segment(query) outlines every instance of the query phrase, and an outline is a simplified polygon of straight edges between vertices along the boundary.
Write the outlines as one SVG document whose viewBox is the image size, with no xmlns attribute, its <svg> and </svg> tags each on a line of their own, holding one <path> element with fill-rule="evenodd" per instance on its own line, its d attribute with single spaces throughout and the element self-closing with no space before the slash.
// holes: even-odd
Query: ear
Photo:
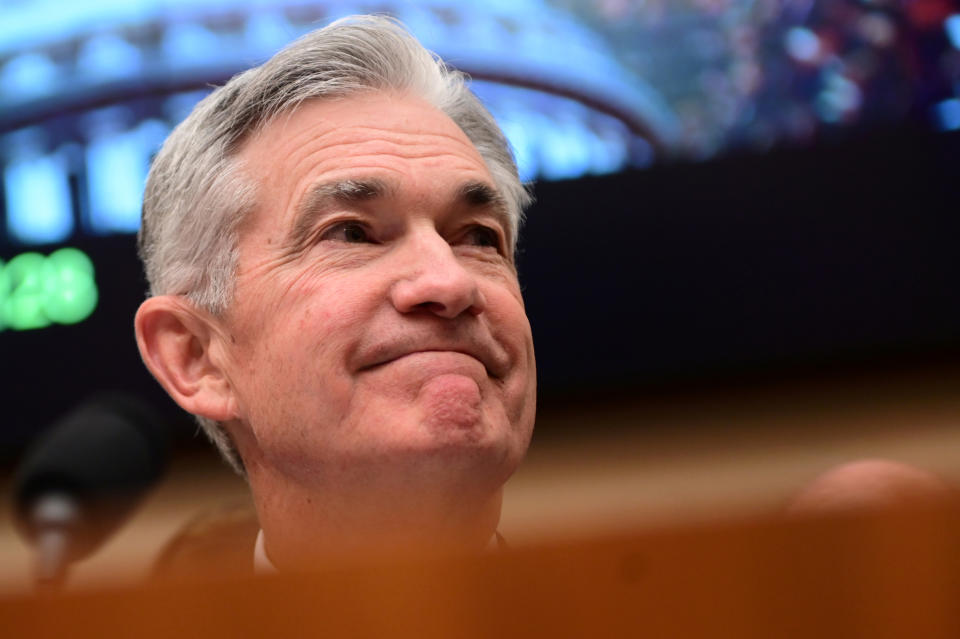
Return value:
<svg viewBox="0 0 960 639">
<path fill-rule="evenodd" d="M 226 421 L 237 417 L 237 403 L 228 377 L 211 352 L 220 345 L 221 334 L 215 319 L 204 311 L 197 309 L 185 299 L 178 296 L 165 295 L 148 298 L 139 308 L 135 320 L 136 337 L 141 356 L 146 366 L 171 397 L 188 412 L 218 421 Z"/>
</svg>

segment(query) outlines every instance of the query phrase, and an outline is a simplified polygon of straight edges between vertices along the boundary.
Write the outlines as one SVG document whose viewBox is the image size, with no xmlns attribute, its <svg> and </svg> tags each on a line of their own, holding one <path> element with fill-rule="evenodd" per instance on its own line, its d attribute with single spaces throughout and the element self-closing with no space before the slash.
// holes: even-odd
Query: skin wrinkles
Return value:
<svg viewBox="0 0 960 639">
<path fill-rule="evenodd" d="M 321 182 L 310 187 L 296 206 L 295 222 L 285 241 L 286 255 L 291 258 L 306 251 L 324 229 L 317 226 L 325 220 L 345 211 L 364 212 L 366 203 L 393 196 L 397 189 L 395 184 L 374 178 L 357 179 Z M 448 206 L 449 210 L 470 209 L 476 220 L 464 220 L 462 215 L 457 215 L 459 226 L 495 222 L 490 227 L 498 233 L 500 253 L 513 256 L 509 248 L 513 242 L 508 236 L 510 220 L 505 201 L 493 186 L 480 182 L 467 182 L 457 189 Z M 344 216 L 343 220 L 335 220 L 331 223 L 350 221 L 350 217 Z"/>
<path fill-rule="evenodd" d="M 449 134 L 438 134 L 415 125 L 408 131 L 401 132 L 386 128 L 358 125 L 331 130 L 326 122 L 321 120 L 300 133 L 288 138 L 286 135 L 290 119 L 283 119 L 284 128 L 274 134 L 274 139 L 283 141 L 276 153 L 290 158 L 292 173 L 302 172 L 305 166 L 324 173 L 339 167 L 345 150 L 352 159 L 361 160 L 365 157 L 370 159 L 369 167 L 381 166 L 385 159 L 431 160 L 437 164 L 446 163 L 453 169 L 470 170 L 473 165 L 466 158 L 477 153 L 469 141 Z M 441 154 L 428 150 L 444 142 L 455 147 Z M 262 129 L 247 144 L 248 148 L 263 137 Z M 358 143 L 352 140 L 357 137 L 367 135 L 377 138 Z M 298 184 L 292 193 L 302 193 L 304 189 L 302 184 Z M 289 200 L 281 204 L 281 209 L 289 209 Z M 317 161 L 317 154 L 330 155 Z M 268 186 L 272 181 L 270 176 L 265 176 Z M 304 144 L 308 140 L 317 144 Z"/>
<path fill-rule="evenodd" d="M 385 165 L 384 161 L 393 158 L 387 154 L 375 152 L 369 155 L 359 155 L 353 154 L 348 157 L 339 158 L 345 163 L 349 161 L 351 165 L 349 169 L 345 169 L 342 164 L 334 161 L 317 163 L 311 170 L 315 173 L 325 172 L 331 178 L 338 178 L 348 171 L 352 173 L 362 172 L 367 173 L 387 173 L 395 175 L 393 181 L 397 183 L 408 183 L 411 177 L 402 169 Z M 278 226 L 289 227 L 297 209 L 290 204 L 294 197 L 286 197 L 281 193 L 282 200 L 274 203 L 275 208 L 286 213 L 275 227 L 261 229 L 255 232 L 262 232 L 268 235 L 266 245 L 279 244 L 283 237 L 277 233 Z M 445 154 L 430 157 L 431 162 L 427 163 L 446 167 L 453 171 L 467 172 L 468 166 L 461 166 L 455 161 L 458 157 Z M 291 190 L 299 194 L 304 192 L 308 189 L 305 184 L 299 183 Z M 396 159 L 405 161 L 411 159 L 403 156 L 396 156 Z M 351 175 L 343 175 L 348 180 Z M 278 190 L 275 184 L 272 191 Z M 425 162 L 425 158 L 420 159 Z"/>
<path fill-rule="evenodd" d="M 311 133 L 316 129 L 308 130 L 303 133 L 304 138 L 314 137 L 327 150 L 339 153 L 346 147 L 351 147 L 351 152 L 355 151 L 360 154 L 381 155 L 391 155 L 413 159 L 424 159 L 436 155 L 431 147 L 451 143 L 458 148 L 450 149 L 449 156 L 461 158 L 476 152 L 472 144 L 463 141 L 454 135 L 434 133 L 424 129 L 413 129 L 403 132 L 385 128 L 366 126 L 353 126 L 340 130 L 329 131 L 312 137 Z M 312 161 L 311 153 L 301 158 L 294 156 L 294 169 L 300 169 L 302 163 Z M 357 135 L 363 135 L 375 137 L 358 145 L 352 138 Z M 300 140 L 291 140 L 291 146 L 297 148 Z M 464 162 L 463 166 L 468 167 L 470 162 Z M 318 123 L 318 128 L 325 125 Z"/>
<path fill-rule="evenodd" d="M 258 204 L 241 231 L 234 302 L 220 320 L 224 368 L 237 417 L 225 423 L 244 459 L 271 559 L 284 563 L 284 548 L 297 548 L 299 535 L 310 530 L 310 545 L 323 538 L 332 517 L 358 537 L 416 521 L 411 531 L 445 530 L 444 539 L 463 535 L 485 543 L 496 523 L 501 487 L 523 457 L 533 427 L 535 380 L 533 345 L 509 246 L 503 202 L 481 157 L 455 124 L 435 108 L 405 96 L 372 94 L 338 102 L 308 101 L 293 114 L 264 127 L 241 148 L 238 159 L 257 182 Z M 362 224 L 370 236 L 348 236 L 328 231 L 345 219 Z M 503 247 L 488 246 L 474 225 L 495 228 Z M 356 197 L 340 197 L 358 184 L 385 188 L 360 189 Z M 452 521 L 468 528 L 451 533 Z M 326 515 L 306 524 L 314 511 Z M 387 512 L 391 522 L 376 519 Z M 301 510 L 309 498 L 311 512 Z"/>
<path fill-rule="evenodd" d="M 292 256 L 302 252 L 314 241 L 313 232 L 319 221 L 335 213 L 338 206 L 342 208 L 353 208 L 364 202 L 383 196 L 388 187 L 381 181 L 374 179 L 364 179 L 362 180 L 343 180 L 332 182 L 322 182 L 311 187 L 296 205 L 296 214 L 293 226 L 285 241 L 285 247 L 287 254 Z"/>
<path fill-rule="evenodd" d="M 345 269 L 357 269 L 368 265 L 392 250 L 390 243 L 364 245 L 361 251 L 357 246 L 348 246 L 329 248 L 310 262 L 309 268 L 296 273 L 292 279 L 281 276 L 273 280 L 273 286 L 291 295 L 309 294 L 314 280 L 321 279 L 327 273 Z M 511 259 L 499 253 L 469 246 L 463 246 L 452 249 L 463 258 L 472 260 L 474 270 L 485 277 L 497 280 L 509 286 L 516 279 L 515 267 Z M 294 261 L 304 259 L 313 246 L 312 235 L 297 241 L 297 246 L 287 246 L 279 253 L 266 256 L 260 261 L 245 268 L 241 275 L 245 278 L 272 278 L 271 274 Z M 491 219 L 482 217 L 470 217 L 463 224 L 470 225 L 476 223 L 491 224 Z M 358 219 L 356 215 L 330 219 L 331 224 Z M 518 289 L 516 299 L 522 303 Z M 321 227 L 318 232 L 325 230 Z"/>
</svg>

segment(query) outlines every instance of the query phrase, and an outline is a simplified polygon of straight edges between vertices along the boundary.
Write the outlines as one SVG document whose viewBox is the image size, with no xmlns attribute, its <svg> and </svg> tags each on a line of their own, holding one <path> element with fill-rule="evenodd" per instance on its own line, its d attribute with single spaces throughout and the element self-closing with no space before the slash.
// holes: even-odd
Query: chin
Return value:
<svg viewBox="0 0 960 639">
<path fill-rule="evenodd" d="M 498 485 L 502 484 L 514 471 L 522 459 L 525 446 L 509 434 L 497 429 L 478 427 L 480 428 L 449 430 L 439 434 L 431 431 L 431 436 L 426 440 L 407 448 L 402 455 L 424 468 L 431 467 L 438 473 L 463 474 L 469 481 L 476 482 L 479 477 L 487 476 Z"/>
</svg>

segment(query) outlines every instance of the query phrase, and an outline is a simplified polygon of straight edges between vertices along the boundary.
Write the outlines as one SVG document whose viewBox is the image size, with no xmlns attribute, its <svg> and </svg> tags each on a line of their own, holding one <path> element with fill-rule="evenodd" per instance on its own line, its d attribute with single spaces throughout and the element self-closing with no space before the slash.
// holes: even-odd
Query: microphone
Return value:
<svg viewBox="0 0 960 639">
<path fill-rule="evenodd" d="M 133 397 L 117 393 L 105 393 L 94 396 L 60 418 L 31 450 L 17 472 L 14 482 L 15 523 L 19 531 L 36 549 L 36 578 L 38 586 L 57 587 L 63 583 L 70 564 L 91 554 L 120 526 L 134 509 L 143 495 L 162 475 L 169 458 L 170 432 L 149 407 Z"/>
</svg>

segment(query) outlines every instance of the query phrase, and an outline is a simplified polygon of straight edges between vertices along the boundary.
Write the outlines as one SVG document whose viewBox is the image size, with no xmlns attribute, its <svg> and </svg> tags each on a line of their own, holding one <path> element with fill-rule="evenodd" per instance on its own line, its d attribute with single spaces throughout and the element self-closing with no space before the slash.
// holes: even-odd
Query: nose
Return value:
<svg viewBox="0 0 960 639">
<path fill-rule="evenodd" d="M 475 275 L 462 264 L 447 241 L 433 230 L 423 230 L 410 239 L 399 256 L 400 263 L 397 278 L 392 285 L 389 293 L 392 304 L 401 313 L 429 313 L 440 317 L 452 319 L 464 313 L 478 315 L 484 311 L 486 304 Z"/>
</svg>

